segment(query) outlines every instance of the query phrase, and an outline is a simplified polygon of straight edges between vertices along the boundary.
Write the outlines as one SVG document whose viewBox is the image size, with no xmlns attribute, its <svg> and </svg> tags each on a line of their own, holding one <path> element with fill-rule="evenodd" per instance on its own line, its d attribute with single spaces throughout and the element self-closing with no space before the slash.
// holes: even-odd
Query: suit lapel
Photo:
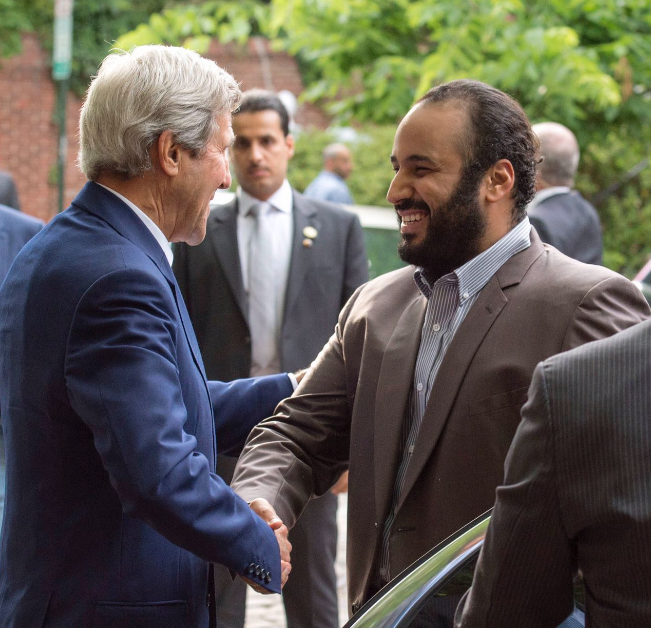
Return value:
<svg viewBox="0 0 651 628">
<path fill-rule="evenodd" d="M 421 332 L 427 304 L 425 297 L 419 294 L 406 308 L 399 320 L 385 350 L 378 380 L 375 407 L 374 448 L 375 498 L 377 521 L 384 521 L 390 505 L 400 454 L 399 450 L 402 426 L 414 377 L 415 363 L 420 343 Z"/>
<path fill-rule="evenodd" d="M 182 295 L 164 252 L 154 237 L 134 211 L 115 195 L 96 184 L 89 182 L 84 187 L 73 203 L 103 220 L 119 233 L 140 248 L 152 261 L 167 280 L 174 294 L 182 325 L 187 340 L 195 363 L 205 382 L 206 378 L 205 370 L 197 342 Z"/>
<path fill-rule="evenodd" d="M 317 243 L 320 224 L 318 213 L 314 205 L 297 193 L 293 191 L 293 234 L 291 258 L 284 306 L 283 323 L 296 300 L 303 291 L 303 283 L 313 265 L 314 256 L 320 248 Z M 304 229 L 309 226 L 317 230 L 317 237 L 313 240 L 314 245 L 310 247 L 303 246 L 304 234 Z"/>
<path fill-rule="evenodd" d="M 230 203 L 214 208 L 211 212 L 208 220 L 207 233 L 216 256 L 224 273 L 235 300 L 244 318 L 248 323 L 248 308 L 243 283 L 237 233 L 237 216 L 238 210 L 237 199 Z"/>
<path fill-rule="evenodd" d="M 531 236 L 531 246 L 517 254 L 507 261 L 489 281 L 484 288 L 456 333 L 441 364 L 426 407 L 412 458 L 408 467 L 402 492 L 398 504 L 400 508 L 434 450 L 473 358 L 491 327 L 509 301 L 503 290 L 519 283 L 530 266 L 544 250 L 542 244 L 533 230 Z"/>
</svg>

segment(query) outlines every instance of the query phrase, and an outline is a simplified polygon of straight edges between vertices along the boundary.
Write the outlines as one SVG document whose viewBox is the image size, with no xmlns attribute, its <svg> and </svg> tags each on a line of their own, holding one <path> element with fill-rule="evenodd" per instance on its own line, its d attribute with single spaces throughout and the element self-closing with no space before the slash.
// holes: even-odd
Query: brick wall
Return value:
<svg viewBox="0 0 651 628">
<path fill-rule="evenodd" d="M 55 215 L 57 206 L 56 170 L 58 131 L 55 119 L 56 96 L 46 53 L 41 48 L 35 35 L 28 34 L 23 37 L 23 50 L 21 54 L 4 61 L 0 67 L 0 170 L 7 170 L 13 175 L 17 185 L 22 210 L 47 221 Z M 261 38 L 252 38 L 245 47 L 212 43 L 207 55 L 234 75 L 244 90 L 257 87 L 278 91 L 287 90 L 296 96 L 302 92 L 303 86 L 296 61 L 285 53 L 272 51 L 269 42 Z M 69 95 L 67 103 L 67 132 L 68 142 L 65 187 L 65 206 L 69 204 L 85 181 L 75 162 L 78 150 L 77 130 L 81 100 Z M 322 111 L 311 105 L 299 105 L 296 114 L 296 121 L 300 126 L 326 128 L 329 120 Z"/>
</svg>

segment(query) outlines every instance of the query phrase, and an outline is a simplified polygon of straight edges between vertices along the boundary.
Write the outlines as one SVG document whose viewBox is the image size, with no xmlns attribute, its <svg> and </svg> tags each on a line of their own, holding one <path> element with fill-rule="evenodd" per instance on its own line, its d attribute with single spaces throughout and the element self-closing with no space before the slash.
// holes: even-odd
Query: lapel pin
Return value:
<svg viewBox="0 0 651 628">
<path fill-rule="evenodd" d="M 306 226 L 303 230 L 303 235 L 307 238 L 311 240 L 313 240 L 317 237 L 318 233 L 316 229 L 312 226 Z M 304 244 L 305 246 L 305 242 L 304 240 Z"/>
<path fill-rule="evenodd" d="M 302 240 L 303 247 L 308 248 L 312 247 L 313 245 L 313 241 L 311 240 L 312 239 L 306 238 Z"/>
</svg>

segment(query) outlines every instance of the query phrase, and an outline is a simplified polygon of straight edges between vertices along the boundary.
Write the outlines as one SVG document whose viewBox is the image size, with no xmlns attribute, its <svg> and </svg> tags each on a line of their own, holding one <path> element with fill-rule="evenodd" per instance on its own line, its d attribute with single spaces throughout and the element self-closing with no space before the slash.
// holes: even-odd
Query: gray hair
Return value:
<svg viewBox="0 0 651 628">
<path fill-rule="evenodd" d="M 326 146 L 323 151 L 322 155 L 324 161 L 332 158 L 336 158 L 340 153 L 350 152 L 348 147 L 342 143 L 333 143 Z"/>
<path fill-rule="evenodd" d="M 579 165 L 580 153 L 578 143 L 575 136 L 570 129 L 558 123 L 552 122 L 542 122 L 532 127 L 540 141 L 540 153 L 543 159 L 538 167 L 539 175 L 546 184 L 554 186 L 573 186 L 575 175 Z"/>
<path fill-rule="evenodd" d="M 116 173 L 128 179 L 136 177 L 151 168 L 149 150 L 164 130 L 172 131 L 174 140 L 194 156 L 200 154 L 218 128 L 217 118 L 231 112 L 240 104 L 241 92 L 234 78 L 215 63 L 188 49 L 155 45 L 137 47 L 130 52 L 115 51 L 104 59 L 95 78 L 91 81 L 81 113 L 79 129 L 80 143 L 78 165 L 88 179 L 94 181 L 105 171 Z"/>
</svg>

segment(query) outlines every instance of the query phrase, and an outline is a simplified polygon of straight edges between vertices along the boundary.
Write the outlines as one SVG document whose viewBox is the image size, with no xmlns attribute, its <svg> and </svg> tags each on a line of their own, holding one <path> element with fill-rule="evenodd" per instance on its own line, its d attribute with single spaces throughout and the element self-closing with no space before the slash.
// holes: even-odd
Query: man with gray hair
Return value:
<svg viewBox="0 0 651 628">
<path fill-rule="evenodd" d="M 543 159 L 540 164 L 536 184 L 536 195 L 527 210 L 530 222 L 536 229 L 542 241 L 553 246 L 570 257 L 586 263 L 601 264 L 603 247 L 600 221 L 596 209 L 573 188 L 580 155 L 578 143 L 572 131 L 563 125 L 553 122 L 542 122 L 532 127 L 540 141 L 540 154 Z"/>
<path fill-rule="evenodd" d="M 353 199 L 345 182 L 353 170 L 353 164 L 351 152 L 346 145 L 339 143 L 327 145 L 323 152 L 323 169 L 305 190 L 304 194 L 311 198 L 343 204 L 354 204 Z"/>
<path fill-rule="evenodd" d="M 208 381 L 188 313 L 171 269 L 170 241 L 197 244 L 204 239 L 210 200 L 218 188 L 227 188 L 231 182 L 226 153 L 233 140 L 230 115 L 242 96 L 233 78 L 214 63 L 180 47 L 146 46 L 107 56 L 90 86 L 80 119 L 80 167 L 89 180 L 69 208 L 50 223 L 19 253 L 0 291 L 0 397 L 7 452 L 7 493 L 0 553 L 0 627 L 32 626 L 205 628 L 211 621 L 210 562 L 222 563 L 261 592 L 280 592 L 290 570 L 287 528 L 277 519 L 257 515 L 214 474 L 216 453 L 238 453 L 250 428 L 293 390 L 286 374 L 226 384 Z"/>
</svg>

